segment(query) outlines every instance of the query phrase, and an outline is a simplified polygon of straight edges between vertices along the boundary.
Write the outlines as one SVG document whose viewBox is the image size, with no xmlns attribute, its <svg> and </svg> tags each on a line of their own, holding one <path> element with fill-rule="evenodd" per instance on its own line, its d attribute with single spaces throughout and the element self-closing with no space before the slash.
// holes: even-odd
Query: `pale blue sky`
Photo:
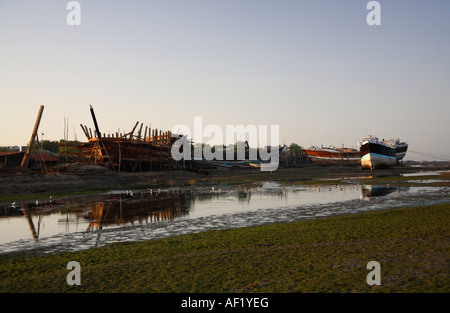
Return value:
<svg viewBox="0 0 450 313">
<path fill-rule="evenodd" d="M 189 0 L 141 1 L 81 0 L 81 26 L 69 26 L 66 22 L 68 0 L 0 0 L 0 145 L 24 145 L 28 142 L 40 104 L 46 106 L 39 133 L 44 133 L 43 139 L 56 140 L 64 137 L 64 117 L 69 117 L 70 137 L 85 140 L 79 124 L 93 127 L 88 105 L 94 106 L 102 132 L 130 131 L 136 120 L 167 131 L 179 123 L 193 127 L 194 116 L 201 116 L 204 125 L 251 124 L 279 124 L 281 144 L 295 142 L 303 146 L 318 145 L 357 146 L 359 139 L 370 134 L 385 138 L 399 137 L 408 141 L 410 150 L 450 157 L 450 108 L 450 0 L 381 0 L 381 26 L 370 26 L 366 24 L 367 0 Z M 414 153 L 407 153 L 407 159 L 426 159 Z"/>
</svg>

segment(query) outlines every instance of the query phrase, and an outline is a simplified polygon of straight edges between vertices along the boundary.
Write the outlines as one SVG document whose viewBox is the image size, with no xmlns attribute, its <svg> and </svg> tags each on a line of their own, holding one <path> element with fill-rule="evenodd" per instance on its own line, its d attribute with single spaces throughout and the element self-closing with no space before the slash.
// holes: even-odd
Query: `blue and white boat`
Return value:
<svg viewBox="0 0 450 313">
<path fill-rule="evenodd" d="M 396 149 L 388 144 L 384 140 L 380 141 L 377 137 L 370 136 L 370 137 L 363 138 L 361 142 L 359 143 L 361 155 L 361 167 L 373 169 L 377 168 L 390 167 L 396 165 L 397 161 L 396 153 Z"/>
</svg>

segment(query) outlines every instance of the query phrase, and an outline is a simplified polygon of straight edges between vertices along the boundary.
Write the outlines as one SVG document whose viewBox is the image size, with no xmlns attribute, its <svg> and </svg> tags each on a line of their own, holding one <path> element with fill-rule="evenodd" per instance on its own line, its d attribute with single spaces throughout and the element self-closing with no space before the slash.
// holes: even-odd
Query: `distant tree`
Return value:
<svg viewBox="0 0 450 313">
<path fill-rule="evenodd" d="M 3 146 L 1 147 L 0 148 L 0 152 L 9 152 L 20 151 L 20 147 L 16 146 Z"/>
<path fill-rule="evenodd" d="M 75 146 L 81 144 L 81 142 L 74 140 L 76 141 L 66 141 L 62 139 L 61 139 L 58 144 L 57 142 L 58 150 L 57 152 L 59 157 L 63 157 L 64 156 L 68 153 L 73 153 L 77 150 Z"/>
<path fill-rule="evenodd" d="M 56 154 L 59 152 L 59 148 L 58 141 L 54 141 L 44 140 L 41 142 L 41 146 L 42 150 L 45 150 L 53 153 Z"/>
<path fill-rule="evenodd" d="M 290 151 L 298 153 L 302 151 L 302 147 L 295 143 L 291 143 L 289 146 L 289 149 Z"/>
<path fill-rule="evenodd" d="M 39 147 L 38 146 L 38 141 L 35 141 L 32 149 L 32 153 L 37 153 L 39 150 L 39 148 L 43 151 L 52 152 L 50 153 L 57 154 L 59 151 L 58 141 L 41 140 L 43 141 L 39 141 Z"/>
</svg>

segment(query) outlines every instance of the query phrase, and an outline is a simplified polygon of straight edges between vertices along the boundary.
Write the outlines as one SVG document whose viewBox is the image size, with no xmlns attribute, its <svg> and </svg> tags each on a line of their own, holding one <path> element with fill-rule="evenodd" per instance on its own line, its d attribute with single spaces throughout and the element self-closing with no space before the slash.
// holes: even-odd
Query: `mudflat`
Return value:
<svg viewBox="0 0 450 313">
<path fill-rule="evenodd" d="M 445 166 L 397 167 L 372 171 L 355 167 L 337 166 L 293 168 L 280 168 L 272 172 L 265 172 L 258 169 L 231 169 L 225 168 L 209 169 L 199 172 L 182 170 L 143 172 L 114 172 L 98 167 L 81 168 L 74 172 L 53 173 L 5 172 L 0 172 L 0 203 L 19 200 L 35 199 L 40 196 L 45 197 L 49 195 L 57 196 L 70 195 L 78 193 L 93 193 L 111 190 L 124 189 L 182 187 L 191 187 L 225 185 L 251 185 L 263 181 L 276 181 L 281 183 L 300 184 L 325 184 L 352 179 L 356 182 L 361 181 L 375 183 L 389 182 L 406 184 L 403 174 L 420 172 L 443 171 L 439 178 L 449 178 L 450 164 Z"/>
</svg>

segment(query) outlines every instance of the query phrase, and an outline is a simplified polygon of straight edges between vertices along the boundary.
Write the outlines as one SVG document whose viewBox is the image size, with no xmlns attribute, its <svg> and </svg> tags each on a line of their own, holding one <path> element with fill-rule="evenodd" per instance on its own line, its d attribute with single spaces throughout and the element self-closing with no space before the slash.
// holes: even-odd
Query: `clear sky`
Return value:
<svg viewBox="0 0 450 313">
<path fill-rule="evenodd" d="M 45 108 L 39 132 L 41 140 L 57 140 L 64 137 L 64 118 L 69 118 L 69 139 L 86 140 L 79 124 L 94 128 L 88 106 L 93 105 L 102 132 L 130 131 L 137 121 L 166 131 L 180 123 L 193 128 L 194 116 L 201 116 L 204 125 L 217 124 L 225 129 L 225 125 L 279 125 L 281 143 L 296 143 L 306 147 L 313 145 L 357 146 L 361 138 L 371 134 L 385 139 L 397 137 L 408 141 L 410 151 L 435 154 L 450 160 L 450 0 L 381 0 L 381 25 L 369 26 L 366 21 L 368 0 L 132 0 L 81 0 L 81 26 L 68 26 L 66 19 L 69 12 L 66 0 L 0 0 L 0 146 L 27 145 L 41 104 Z M 405 159 L 430 159 L 409 151 Z"/>
</svg>

